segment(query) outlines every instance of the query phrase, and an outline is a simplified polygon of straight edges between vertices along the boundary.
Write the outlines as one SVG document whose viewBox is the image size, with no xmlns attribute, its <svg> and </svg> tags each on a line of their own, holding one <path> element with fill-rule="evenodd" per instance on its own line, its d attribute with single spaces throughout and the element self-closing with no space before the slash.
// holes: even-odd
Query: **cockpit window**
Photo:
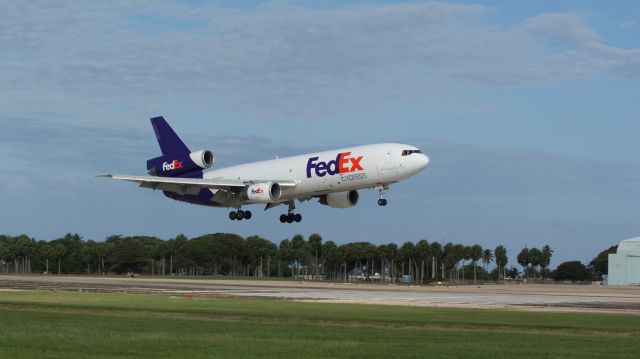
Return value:
<svg viewBox="0 0 640 359">
<path fill-rule="evenodd" d="M 403 150 L 402 152 L 402 156 L 406 156 L 410 155 L 414 153 L 422 153 L 421 151 L 416 149 L 417 150 Z"/>
</svg>

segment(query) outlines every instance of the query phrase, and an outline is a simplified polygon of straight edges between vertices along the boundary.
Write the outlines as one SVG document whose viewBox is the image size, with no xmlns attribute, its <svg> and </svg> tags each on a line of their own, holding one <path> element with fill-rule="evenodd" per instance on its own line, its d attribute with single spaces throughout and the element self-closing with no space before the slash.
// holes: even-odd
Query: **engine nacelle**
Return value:
<svg viewBox="0 0 640 359">
<path fill-rule="evenodd" d="M 190 153 L 189 157 L 196 165 L 203 169 L 208 168 L 212 166 L 214 162 L 214 157 L 212 152 L 208 150 L 201 150 L 194 152 Z"/>
<path fill-rule="evenodd" d="M 271 203 L 276 201 L 280 199 L 281 195 L 281 188 L 279 184 L 274 182 L 266 182 L 254 184 L 247 186 L 244 195 L 246 199 L 254 203 Z"/>
<path fill-rule="evenodd" d="M 188 154 L 175 156 L 171 155 L 167 155 L 154 158 L 147 161 L 147 168 L 150 174 L 158 176 L 168 177 L 180 175 L 194 171 L 199 171 L 203 169 L 211 167 L 214 161 L 214 157 L 211 151 L 207 150 L 200 150 Z"/>
<path fill-rule="evenodd" d="M 356 205 L 360 196 L 356 190 L 352 190 L 352 191 L 332 193 L 327 194 L 320 197 L 320 204 L 327 205 L 333 208 L 348 208 Z"/>
</svg>

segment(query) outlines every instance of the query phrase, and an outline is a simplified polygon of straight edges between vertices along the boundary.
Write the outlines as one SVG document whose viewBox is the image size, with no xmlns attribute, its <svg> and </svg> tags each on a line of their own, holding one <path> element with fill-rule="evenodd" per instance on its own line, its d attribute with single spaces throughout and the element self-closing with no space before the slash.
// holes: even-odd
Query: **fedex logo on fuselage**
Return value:
<svg viewBox="0 0 640 359">
<path fill-rule="evenodd" d="M 167 162 L 163 162 L 163 171 L 168 171 L 183 168 L 183 163 L 177 160 L 175 160 L 169 163 Z"/>
<path fill-rule="evenodd" d="M 333 175 L 343 173 L 347 173 L 364 170 L 360 163 L 364 156 L 351 156 L 351 152 L 345 152 L 343 153 L 338 153 L 335 159 L 327 162 L 322 161 L 318 161 L 319 157 L 312 157 L 308 159 L 306 170 L 307 179 L 312 177 L 312 168 L 318 177 L 323 177 L 328 174 Z"/>
</svg>

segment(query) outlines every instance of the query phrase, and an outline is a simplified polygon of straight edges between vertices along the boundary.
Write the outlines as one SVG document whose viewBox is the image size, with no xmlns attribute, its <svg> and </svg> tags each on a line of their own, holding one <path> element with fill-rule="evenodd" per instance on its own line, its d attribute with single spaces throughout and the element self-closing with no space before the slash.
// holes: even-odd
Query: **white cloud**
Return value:
<svg viewBox="0 0 640 359">
<path fill-rule="evenodd" d="M 537 16 L 527 19 L 522 27 L 526 31 L 540 38 L 541 42 L 545 44 L 547 49 L 543 53 L 559 59 L 558 63 L 568 69 L 577 68 L 583 76 L 609 72 L 625 78 L 634 79 L 640 78 L 640 49 L 624 49 L 607 45 L 596 29 L 588 27 L 579 15 L 567 13 L 552 13 Z M 554 47 L 559 47 L 557 48 L 554 55 Z"/>
<path fill-rule="evenodd" d="M 460 86 L 467 84 L 493 85 L 553 82 L 611 73 L 626 78 L 637 79 L 640 75 L 640 50 L 608 46 L 596 29 L 590 27 L 580 15 L 569 13 L 543 14 L 526 19 L 510 28 L 492 25 L 491 10 L 483 6 L 440 3 L 347 6 L 331 9 L 309 8 L 284 4 L 268 5 L 246 10 L 151 1 L 106 3 L 75 1 L 31 3 L 8 1 L 1 4 L 0 23 L 0 88 L 3 94 L 0 105 L 8 114 L 26 108 L 102 116 L 101 107 L 109 107 L 114 113 L 131 114 L 131 108 L 150 109 L 170 105 L 241 109 L 245 112 L 278 118 L 316 117 L 323 114 L 374 105 L 379 101 L 418 100 L 427 102 L 432 94 L 450 90 L 452 78 Z"/>
</svg>

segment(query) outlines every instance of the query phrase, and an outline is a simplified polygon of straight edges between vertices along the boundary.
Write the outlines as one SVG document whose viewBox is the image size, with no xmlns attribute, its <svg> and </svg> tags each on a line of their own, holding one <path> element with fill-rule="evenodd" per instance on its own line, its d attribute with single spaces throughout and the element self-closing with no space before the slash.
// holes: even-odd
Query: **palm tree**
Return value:
<svg viewBox="0 0 640 359">
<path fill-rule="evenodd" d="M 413 270 L 413 261 L 416 254 L 416 250 L 415 245 L 411 242 L 407 240 L 398 251 L 398 259 L 402 261 L 402 276 L 406 275 L 404 268 L 405 263 L 408 263 L 408 267 L 409 269 L 408 274 L 412 282 L 416 279 L 415 274 Z"/>
<path fill-rule="evenodd" d="M 524 276 L 526 279 L 527 275 L 527 266 L 529 262 L 529 258 L 528 254 L 529 250 L 527 247 L 524 247 L 518 255 L 517 258 L 518 263 L 523 267 Z"/>
<path fill-rule="evenodd" d="M 318 260 L 319 256 L 322 256 L 321 250 L 322 248 L 322 238 L 319 234 L 315 233 L 311 235 L 310 235 L 308 239 L 308 243 L 311 251 L 315 256 L 314 277 L 314 279 L 317 279 L 318 275 Z"/>
<path fill-rule="evenodd" d="M 292 237 L 291 242 L 292 253 L 294 261 L 294 266 L 296 273 L 297 278 L 301 277 L 300 276 L 300 269 L 304 263 L 305 269 L 307 265 L 306 260 L 310 251 L 304 238 L 301 234 L 297 234 Z"/>
<path fill-rule="evenodd" d="M 507 252 L 506 248 L 504 246 L 500 245 L 496 247 L 494 251 L 495 259 L 497 263 L 498 271 L 498 277 L 500 280 L 501 276 L 501 268 L 502 270 L 502 278 L 504 278 L 504 268 L 505 268 L 508 261 Z"/>
<path fill-rule="evenodd" d="M 281 264 L 283 261 L 288 265 L 290 265 L 293 255 L 293 251 L 290 239 L 283 239 L 280 243 L 278 251 L 279 262 L 278 267 L 278 277 L 281 278 Z"/>
<path fill-rule="evenodd" d="M 38 242 L 40 254 L 44 257 L 45 261 L 45 270 L 46 274 L 50 274 L 49 271 L 49 261 L 50 257 L 52 257 L 53 253 L 53 249 L 51 245 L 47 242 L 42 240 Z"/>
<path fill-rule="evenodd" d="M 173 266 L 177 251 L 188 241 L 188 239 L 185 235 L 181 234 L 180 234 L 175 237 L 175 239 L 170 239 L 167 243 L 169 248 L 170 258 L 170 274 L 173 275 Z"/>
<path fill-rule="evenodd" d="M 470 259 L 472 260 L 474 272 L 474 284 L 476 284 L 477 278 L 476 269 L 477 265 L 477 261 L 481 259 L 483 255 L 483 251 L 481 246 L 476 244 L 470 248 L 470 253 L 469 251 Z"/>
<path fill-rule="evenodd" d="M 454 246 L 459 256 L 458 260 L 459 259 L 462 259 L 462 280 L 464 283 L 465 279 L 465 263 L 466 261 L 471 259 L 471 247 L 467 246 L 464 246 L 460 244 L 458 244 Z"/>
<path fill-rule="evenodd" d="M 390 274 L 392 283 L 396 282 L 397 275 L 397 271 L 396 266 L 397 265 L 396 260 L 398 256 L 398 248 L 396 244 L 394 243 L 390 243 L 388 244 L 387 245 L 387 251 L 388 261 L 390 261 Z"/>
<path fill-rule="evenodd" d="M 59 243 L 53 247 L 53 251 L 54 257 L 58 258 L 58 275 L 62 274 L 61 273 L 61 259 L 65 256 L 66 252 L 66 249 L 63 244 Z"/>
<path fill-rule="evenodd" d="M 540 266 L 542 254 L 540 250 L 539 249 L 534 247 L 529 250 L 527 255 L 529 264 L 531 264 L 533 277 L 534 279 L 536 276 L 536 267 Z"/>
<path fill-rule="evenodd" d="M 541 272 L 543 272 L 543 270 L 548 273 L 548 269 L 552 255 L 553 251 L 550 247 L 549 245 L 545 245 L 542 249 L 542 254 L 540 262 L 541 268 L 542 266 Z"/>
<path fill-rule="evenodd" d="M 486 273 L 487 271 L 488 266 L 494 258 L 494 255 L 492 250 L 487 248 L 487 249 L 484 250 L 482 256 L 482 261 L 484 265 L 484 269 Z"/>
<path fill-rule="evenodd" d="M 104 274 L 104 258 L 108 252 L 109 246 L 109 244 L 105 242 L 98 242 L 95 249 L 96 250 L 96 254 L 98 257 L 98 274 L 100 275 Z"/>
<path fill-rule="evenodd" d="M 432 279 L 438 280 L 438 264 L 442 257 L 442 252 L 443 250 L 441 244 L 437 242 L 432 242 L 430 245 L 430 251 L 432 259 Z"/>
<path fill-rule="evenodd" d="M 420 284 L 423 284 L 423 280 L 425 276 L 425 262 L 430 255 L 430 246 L 427 240 L 422 239 L 418 242 L 415 247 L 417 256 L 417 258 L 420 262 L 420 271 L 419 275 Z"/>
</svg>

